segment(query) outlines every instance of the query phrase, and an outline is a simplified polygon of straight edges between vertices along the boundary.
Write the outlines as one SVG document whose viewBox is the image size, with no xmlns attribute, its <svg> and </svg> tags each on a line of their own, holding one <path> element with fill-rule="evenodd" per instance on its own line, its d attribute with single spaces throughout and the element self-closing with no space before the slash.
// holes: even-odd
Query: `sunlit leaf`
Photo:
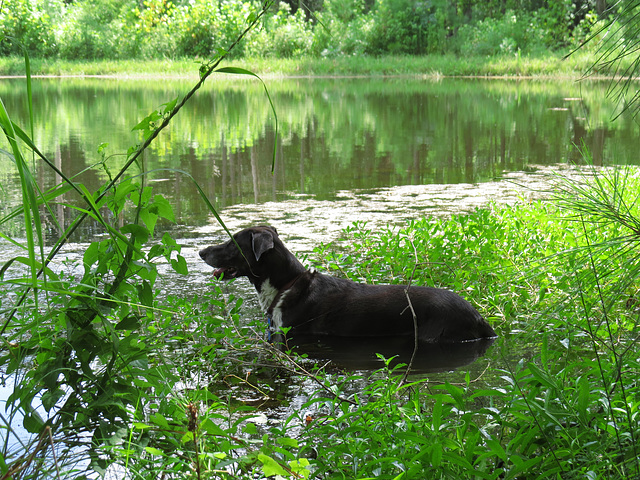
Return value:
<svg viewBox="0 0 640 480">
<path fill-rule="evenodd" d="M 263 474 L 268 477 L 279 475 L 284 476 L 288 476 L 289 474 L 277 461 L 272 458 L 268 456 L 263 454 L 259 454 L 258 458 L 262 465 Z"/>
<path fill-rule="evenodd" d="M 163 456 L 164 454 L 165 453 L 156 448 L 152 447 L 145 447 L 145 451 L 150 454 L 156 456 Z"/>
</svg>

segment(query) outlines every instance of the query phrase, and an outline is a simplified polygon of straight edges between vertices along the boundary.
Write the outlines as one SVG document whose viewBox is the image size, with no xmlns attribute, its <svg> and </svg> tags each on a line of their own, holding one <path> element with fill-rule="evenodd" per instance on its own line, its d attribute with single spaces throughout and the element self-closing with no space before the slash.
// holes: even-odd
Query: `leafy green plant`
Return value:
<svg viewBox="0 0 640 480">
<path fill-rule="evenodd" d="M 128 43 L 122 41 L 130 36 L 128 30 L 120 19 L 125 13 L 127 9 L 123 2 L 116 0 L 99 1 L 87 0 L 80 2 L 72 2 L 66 8 L 60 24 L 56 26 L 54 33 L 59 55 L 65 58 L 87 59 L 106 58 L 115 58 L 123 56 L 122 47 Z"/>
<path fill-rule="evenodd" d="M 488 209 L 482 208 L 470 213 L 456 214 L 449 218 L 427 218 L 411 222 L 404 228 L 383 230 L 377 233 L 358 223 L 344 231 L 350 249 L 340 254 L 331 254 L 323 263 L 327 269 L 340 272 L 356 280 L 374 283 L 408 283 L 449 288 L 466 296 L 493 320 L 509 322 L 516 312 L 529 311 L 538 303 L 542 302 L 553 278 L 553 273 L 541 271 L 537 273 L 532 270 L 544 257 L 565 249 L 576 233 L 554 222 L 554 206 L 541 202 L 529 205 L 523 204 L 516 209 L 496 205 Z M 323 246 L 318 251 L 319 255 L 329 247 Z M 358 260 L 364 257 L 368 259 L 366 265 Z M 547 226 L 544 230 L 539 229 L 540 224 Z"/>
<path fill-rule="evenodd" d="M 8 0 L 0 4 L 0 54 L 4 55 L 15 54 L 21 52 L 22 47 L 26 47 L 32 55 L 43 56 L 55 55 L 58 51 L 54 33 L 54 27 L 63 15 L 65 11 L 65 6 L 63 1 L 56 0 L 45 2 L 41 0 Z"/>
<path fill-rule="evenodd" d="M 406 386 L 389 372 L 370 381 L 356 407 L 318 394 L 307 406 L 315 409 L 318 421 L 304 431 L 305 447 L 314 451 L 311 468 L 345 477 L 414 478 L 503 478 L 540 477 L 635 478 L 640 471 L 636 441 L 640 428 L 638 410 L 640 395 L 633 373 L 637 370 L 637 310 L 635 306 L 637 244 L 637 168 L 604 170 L 588 169 L 585 177 L 559 178 L 555 202 L 537 202 L 483 209 L 442 219 L 425 219 L 405 227 L 375 231 L 360 223 L 345 230 L 346 244 L 336 255 L 336 245 L 323 246 L 316 251 L 326 269 L 358 280 L 379 283 L 414 283 L 449 287 L 464 293 L 498 328 L 501 366 L 477 385 L 469 382 L 437 384 L 424 380 Z M 364 448 L 365 439 L 372 439 L 380 456 Z M 516 347 L 510 346 L 512 337 L 520 336 Z"/>
<path fill-rule="evenodd" d="M 280 3 L 278 11 L 272 16 L 266 19 L 262 29 L 254 32 L 247 40 L 246 51 L 247 56 L 270 56 L 280 58 L 286 58 L 299 57 L 310 52 L 312 37 L 310 25 L 306 22 L 304 11 L 299 9 L 295 15 L 291 15 L 289 5 L 285 3 Z"/>
<path fill-rule="evenodd" d="M 582 16 L 604 19 L 601 3 L 595 5 L 596 12 L 579 9 L 572 0 L 553 0 L 538 4 L 534 2 L 490 2 L 475 0 L 458 3 L 439 0 L 416 2 L 405 0 L 350 1 L 313 0 L 302 2 L 282 2 L 265 16 L 262 30 L 253 32 L 246 41 L 230 52 L 230 56 L 274 57 L 287 58 L 305 55 L 328 57 L 362 54 L 420 55 L 438 53 L 466 53 L 507 55 L 564 49 L 573 36 L 581 39 L 589 28 L 591 20 L 581 22 Z M 218 48 L 231 42 L 245 29 L 247 16 L 261 4 L 258 0 L 203 0 L 181 1 L 157 0 L 106 0 L 46 1 L 4 0 L 0 18 L 0 31 L 27 46 L 34 56 L 50 58 L 59 56 L 65 60 L 84 59 L 177 59 L 183 57 L 210 57 Z M 14 42 L 4 42 L 0 48 L 6 55 L 20 54 L 20 47 Z M 631 14 L 624 14 L 632 28 L 634 2 L 622 2 Z"/>
<path fill-rule="evenodd" d="M 164 362 L 163 353 L 168 337 L 179 344 L 195 321 L 193 312 L 178 319 L 179 310 L 160 306 L 157 289 L 158 263 L 164 262 L 178 274 L 189 273 L 179 245 L 168 233 L 152 243 L 158 220 L 174 221 L 170 203 L 147 185 L 141 154 L 213 72 L 250 74 L 244 70 L 217 67 L 225 54 L 201 65 L 199 83 L 183 98 L 167 102 L 133 128 L 141 131 L 142 143 L 128 151 L 126 164 L 113 174 L 105 158 L 98 165 L 105 169 L 110 181 L 95 193 L 68 177 L 38 150 L 31 136 L 14 123 L 0 101 L 0 124 L 12 151 L 2 151 L 14 161 L 21 181 L 23 205 L 3 218 L 2 223 L 23 216 L 26 246 L 4 234 L 2 238 L 25 250 L 26 255 L 13 257 L 0 268 L 4 308 L 0 362 L 4 375 L 13 376 L 14 391 L 6 401 L 11 418 L 20 411 L 26 431 L 39 435 L 26 453 L 9 450 L 9 442 L 3 446 L 2 475 L 34 477 L 49 465 L 47 449 L 55 440 L 59 448 L 53 459 L 55 470 L 72 458 L 79 447 L 87 448 L 93 470 L 102 471 L 122 454 L 126 468 L 133 464 L 134 453 L 156 454 L 158 448 L 148 446 L 152 440 L 184 449 L 179 461 L 185 470 L 201 465 L 195 426 L 184 429 L 183 438 L 177 438 L 166 417 L 179 424 L 185 419 L 184 405 L 172 397 L 174 385 L 182 379 L 176 365 Z M 68 229 L 57 225 L 62 234 L 50 249 L 44 240 L 41 209 L 57 221 L 51 205 L 67 192 L 74 192 L 83 201 Z M 90 243 L 80 261 L 57 263 L 58 254 L 80 224 L 90 220 L 104 230 L 105 238 Z M 211 302 L 215 316 L 204 329 L 213 339 L 220 339 L 224 321 L 236 322 L 240 303 Z M 50 190 L 41 191 L 22 152 L 26 148 L 33 157 L 55 171 L 64 181 Z M 250 16 L 246 34 L 265 12 L 268 6 Z M 201 342 L 201 348 L 222 359 L 221 349 Z M 27 98 L 31 109 L 29 57 L 25 54 L 27 69 Z M 131 176 L 127 170 L 136 163 L 141 173 Z M 160 435 L 148 435 L 148 424 L 158 429 Z M 216 211 L 203 193 L 203 200 L 217 217 Z M 203 395 L 204 402 L 215 402 L 211 396 Z M 231 434 L 221 430 L 227 444 Z M 27 266 L 26 275 L 18 266 Z M 137 450 L 131 450 L 135 438 Z"/>
<path fill-rule="evenodd" d="M 459 42 L 462 53 L 477 53 L 487 55 L 511 55 L 520 51 L 528 53 L 537 51 L 543 47 L 545 36 L 545 31 L 539 24 L 539 20 L 534 16 L 527 13 L 516 14 L 512 11 L 508 11 L 500 18 L 487 18 L 472 25 L 461 26 Z"/>
<path fill-rule="evenodd" d="M 446 17 L 440 12 L 449 10 L 446 2 L 412 2 L 408 0 L 381 0 L 376 2 L 372 12 L 373 16 L 373 26 L 367 38 L 368 52 L 373 53 L 379 53 L 385 51 L 396 54 L 403 53 L 419 54 L 441 52 L 444 47 L 444 42 L 446 35 Z"/>
</svg>

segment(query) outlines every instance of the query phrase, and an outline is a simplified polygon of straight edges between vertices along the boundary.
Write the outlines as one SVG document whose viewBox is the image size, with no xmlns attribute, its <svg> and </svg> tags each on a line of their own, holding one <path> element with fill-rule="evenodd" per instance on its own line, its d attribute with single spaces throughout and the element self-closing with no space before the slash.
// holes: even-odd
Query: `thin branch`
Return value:
<svg viewBox="0 0 640 480">
<path fill-rule="evenodd" d="M 315 375 L 303 367 L 298 363 L 288 354 L 280 350 L 274 345 L 262 340 L 263 347 L 267 350 L 275 354 L 281 362 L 281 366 L 292 373 L 297 374 L 301 374 L 310 379 L 320 386 L 325 391 L 338 400 L 353 405 L 357 405 L 357 402 L 342 396 L 333 391 L 328 387 Z M 281 360 L 286 360 L 286 362 L 290 363 L 294 368 L 291 367 Z"/>
<path fill-rule="evenodd" d="M 408 303 L 408 307 L 410 310 L 412 315 L 414 330 L 414 348 L 411 357 L 399 386 L 404 385 L 409 375 L 419 348 L 419 340 L 418 321 L 417 316 L 409 295 L 409 290 L 413 280 L 418 263 L 419 265 L 417 250 L 410 238 L 409 241 L 413 249 L 415 261 L 409 281 L 404 291 Z"/>
</svg>

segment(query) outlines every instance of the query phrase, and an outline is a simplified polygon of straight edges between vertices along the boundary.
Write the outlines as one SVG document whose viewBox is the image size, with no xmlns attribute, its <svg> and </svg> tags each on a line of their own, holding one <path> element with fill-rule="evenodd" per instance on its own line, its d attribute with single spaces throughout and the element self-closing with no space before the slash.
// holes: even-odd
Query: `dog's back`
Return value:
<svg viewBox="0 0 640 480">
<path fill-rule="evenodd" d="M 282 326 L 291 327 L 294 333 L 357 336 L 413 335 L 417 324 L 418 338 L 423 341 L 464 341 L 497 336 L 493 329 L 470 303 L 451 291 L 429 287 L 394 285 L 366 285 L 313 272 L 305 274 L 284 297 L 279 312 L 282 316 Z"/>
</svg>

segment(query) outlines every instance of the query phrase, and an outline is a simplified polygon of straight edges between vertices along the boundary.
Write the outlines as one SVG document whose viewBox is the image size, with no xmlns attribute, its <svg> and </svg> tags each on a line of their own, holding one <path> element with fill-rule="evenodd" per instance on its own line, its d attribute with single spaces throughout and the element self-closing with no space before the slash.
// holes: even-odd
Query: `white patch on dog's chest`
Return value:
<svg viewBox="0 0 640 480">
<path fill-rule="evenodd" d="M 278 290 L 273 287 L 269 280 L 265 280 L 260 287 L 260 289 L 258 292 L 258 299 L 263 311 L 267 312 L 268 309 L 275 298 L 278 292 Z"/>
<path fill-rule="evenodd" d="M 258 293 L 258 299 L 263 311 L 267 313 L 278 293 L 278 290 L 266 279 L 262 284 Z M 283 292 L 283 293 L 278 300 L 271 313 L 270 326 L 274 332 L 281 329 L 282 325 L 282 312 L 280 307 L 285 297 L 287 292 Z"/>
</svg>

